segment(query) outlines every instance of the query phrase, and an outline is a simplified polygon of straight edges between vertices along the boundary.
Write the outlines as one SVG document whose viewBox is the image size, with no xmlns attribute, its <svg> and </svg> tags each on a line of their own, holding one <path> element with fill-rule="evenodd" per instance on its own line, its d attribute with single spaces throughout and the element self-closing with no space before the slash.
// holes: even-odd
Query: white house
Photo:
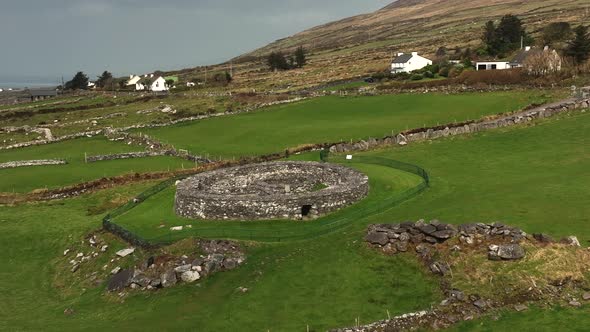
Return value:
<svg viewBox="0 0 590 332">
<path fill-rule="evenodd" d="M 551 72 L 560 71 L 562 66 L 562 60 L 556 50 L 552 50 L 548 47 L 543 48 L 543 49 L 527 46 L 516 54 L 516 56 L 509 61 L 484 61 L 476 63 L 476 70 L 498 70 L 527 67 L 530 72 L 537 72 L 541 71 L 545 72 Z M 527 65 L 527 60 L 533 56 L 538 56 L 542 59 L 539 61 L 529 61 Z M 544 67 L 542 68 L 536 68 L 538 67 Z"/>
<path fill-rule="evenodd" d="M 89 89 L 93 89 L 96 88 L 96 83 L 94 82 L 89 81 L 87 85 L 87 86 Z"/>
<path fill-rule="evenodd" d="M 498 70 L 509 69 L 511 68 L 509 62 L 505 61 L 483 61 L 479 62 L 476 62 L 476 70 L 480 71 L 481 70 Z"/>
<path fill-rule="evenodd" d="M 154 74 L 149 74 L 151 75 L 147 75 L 136 83 L 136 90 L 139 91 L 147 90 L 151 91 L 156 92 L 168 91 L 169 89 L 164 78 L 160 76 L 154 76 Z"/>
<path fill-rule="evenodd" d="M 393 59 L 391 66 L 391 72 L 392 74 L 404 72 L 409 73 L 415 70 L 421 69 L 429 65 L 432 65 L 432 61 L 428 59 L 418 55 L 418 52 L 413 52 L 410 54 L 398 53 L 397 57 Z"/>
<path fill-rule="evenodd" d="M 169 87 L 166 86 L 166 82 L 164 78 L 160 76 L 156 76 L 153 74 L 147 74 L 143 77 L 135 75 L 131 75 L 127 82 L 127 86 L 131 86 L 134 85 L 136 91 L 142 91 L 146 90 L 155 92 L 168 91 Z"/>
<path fill-rule="evenodd" d="M 139 83 L 142 78 L 140 76 L 134 75 L 130 75 L 130 77 L 126 84 L 128 86 L 135 86 L 135 90 L 138 91 L 144 90 L 146 88 L 143 86 L 144 85 Z"/>
</svg>

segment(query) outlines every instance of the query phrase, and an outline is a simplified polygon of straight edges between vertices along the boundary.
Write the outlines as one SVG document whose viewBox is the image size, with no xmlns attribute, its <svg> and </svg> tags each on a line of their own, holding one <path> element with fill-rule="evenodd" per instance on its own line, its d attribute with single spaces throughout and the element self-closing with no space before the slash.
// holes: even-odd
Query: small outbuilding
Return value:
<svg viewBox="0 0 590 332">
<path fill-rule="evenodd" d="M 57 96 L 57 89 L 30 89 L 29 92 L 30 100 L 32 101 L 45 100 L 43 99 L 53 98 Z"/>
</svg>

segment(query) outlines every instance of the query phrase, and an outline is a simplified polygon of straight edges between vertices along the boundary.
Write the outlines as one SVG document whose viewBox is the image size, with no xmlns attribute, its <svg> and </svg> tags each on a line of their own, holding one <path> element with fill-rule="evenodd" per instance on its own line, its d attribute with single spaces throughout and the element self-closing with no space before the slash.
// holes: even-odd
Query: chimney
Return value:
<svg viewBox="0 0 590 332">
<path fill-rule="evenodd" d="M 525 49 L 526 53 L 527 52 L 531 50 L 531 46 L 526 46 Z"/>
<path fill-rule="evenodd" d="M 412 52 L 412 56 L 418 56 L 418 52 Z"/>
<path fill-rule="evenodd" d="M 405 54 L 402 52 L 401 52 L 397 54 L 397 56 L 401 56 Z"/>
</svg>

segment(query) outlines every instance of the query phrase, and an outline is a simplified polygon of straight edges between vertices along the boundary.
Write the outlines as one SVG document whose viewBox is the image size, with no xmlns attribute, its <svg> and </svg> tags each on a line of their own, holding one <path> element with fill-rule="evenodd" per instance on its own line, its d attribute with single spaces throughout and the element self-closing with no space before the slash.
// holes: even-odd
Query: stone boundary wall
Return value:
<svg viewBox="0 0 590 332">
<path fill-rule="evenodd" d="M 367 176 L 347 167 L 332 164 L 312 162 L 273 162 L 228 168 L 199 174 L 178 183 L 175 200 L 175 210 L 178 215 L 189 218 L 217 220 L 255 220 L 315 218 L 329 213 L 351 204 L 366 196 L 369 188 Z M 316 184 L 323 184 L 326 188 L 316 189 L 311 188 Z"/>
<path fill-rule="evenodd" d="M 131 152 L 116 154 L 104 155 L 100 155 L 90 156 L 86 157 L 86 163 L 93 163 L 103 161 L 115 160 L 128 159 L 143 158 L 161 156 L 168 156 L 181 158 L 189 161 L 203 164 L 212 162 L 211 160 L 198 156 L 182 153 L 175 150 L 163 150 L 159 151 L 153 151 Z"/>
<path fill-rule="evenodd" d="M 54 143 L 76 138 L 87 137 L 91 137 L 115 131 L 116 132 L 123 132 L 134 129 L 153 128 L 165 127 L 181 123 L 207 119 L 209 118 L 233 115 L 244 113 L 248 113 L 256 111 L 262 108 L 283 104 L 287 104 L 297 102 L 308 99 L 307 97 L 299 97 L 286 100 L 260 104 L 254 107 L 244 109 L 231 112 L 216 113 L 194 116 L 170 121 L 165 123 L 155 124 L 141 124 L 117 128 L 108 128 L 71 134 L 52 138 L 54 139 L 42 139 L 18 143 L 6 146 L 0 146 L 0 150 L 7 150 L 27 147 Z"/>
<path fill-rule="evenodd" d="M 63 165 L 68 164 L 66 160 L 57 159 L 53 159 L 51 160 L 36 160 L 18 161 L 14 161 L 2 163 L 0 163 L 0 169 L 16 168 L 21 167 L 38 166 L 59 165 Z"/>
<path fill-rule="evenodd" d="M 449 124 L 441 126 L 417 129 L 405 131 L 393 136 L 389 136 L 379 139 L 372 138 L 366 141 L 362 140 L 357 142 L 345 143 L 339 143 L 328 146 L 331 153 L 340 153 L 356 151 L 363 151 L 381 146 L 402 145 L 406 145 L 412 142 L 416 142 L 457 135 L 473 133 L 497 128 L 506 127 L 529 122 L 538 119 L 551 117 L 560 113 L 575 110 L 585 109 L 590 107 L 590 99 L 580 99 L 567 101 L 509 115 L 499 115 L 491 120 L 483 120 Z"/>
</svg>

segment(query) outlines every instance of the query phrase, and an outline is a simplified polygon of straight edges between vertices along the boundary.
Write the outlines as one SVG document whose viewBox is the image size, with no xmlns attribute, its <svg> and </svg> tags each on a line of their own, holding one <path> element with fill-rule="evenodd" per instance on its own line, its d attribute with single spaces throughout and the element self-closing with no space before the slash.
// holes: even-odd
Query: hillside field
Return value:
<svg viewBox="0 0 590 332">
<path fill-rule="evenodd" d="M 534 103 L 543 103 L 555 97 L 543 92 L 527 91 L 521 92 L 467 93 L 453 95 L 439 94 L 412 94 L 354 97 L 321 97 L 289 105 L 274 107 L 267 110 L 227 117 L 216 118 L 161 128 L 140 131 L 162 141 L 197 154 L 228 158 L 273 153 L 282 153 L 288 148 L 313 143 L 336 142 L 381 137 L 409 129 L 458 121 L 474 120 L 489 115 L 514 111 Z"/>
<path fill-rule="evenodd" d="M 381 156 L 419 165 L 430 173 L 432 187 L 422 194 L 381 214 L 359 219 L 346 229 L 312 240 L 270 244 L 247 242 L 248 262 L 234 271 L 218 274 L 198 284 L 184 285 L 155 293 L 135 294 L 120 302 L 104 294 L 104 285 L 87 288 L 75 283 L 67 283 L 69 272 L 62 273 L 60 259 L 63 249 L 100 225 L 100 215 L 87 216 L 88 209 L 104 202 L 134 195 L 148 188 L 148 184 L 119 188 L 68 200 L 0 208 L 0 243 L 11 243 L 0 255 L 4 267 L 1 271 L 0 295 L 6 305 L 0 308 L 0 329 L 9 330 L 16 326 L 23 330 L 122 329 L 198 329 L 202 331 L 230 330 L 240 325 L 240 331 L 302 331 L 309 325 L 311 330 L 320 331 L 340 326 L 351 326 L 358 316 L 362 324 L 385 318 L 388 312 L 393 315 L 427 308 L 441 299 L 435 279 L 408 256 L 387 257 L 367 248 L 362 240 L 366 224 L 435 218 L 452 223 L 500 220 L 530 232 L 545 232 L 557 237 L 575 234 L 586 247 L 590 239 L 588 195 L 590 158 L 587 141 L 590 128 L 590 112 L 559 115 L 561 119 L 542 120 L 530 127 L 514 127 L 416 144 L 410 146 L 363 153 L 368 156 Z M 588 305 L 578 309 L 533 309 L 524 313 L 502 312 L 497 320 L 473 321 L 457 326 L 455 330 L 529 329 L 532 323 L 544 322 L 538 330 L 558 328 L 563 331 L 582 331 L 587 325 Z M 367 173 L 371 180 L 372 192 L 367 200 L 380 199 L 378 194 L 399 190 L 414 183 L 411 176 L 359 164 L 354 166 Z M 137 217 L 162 219 L 170 202 L 163 202 L 151 212 Z M 64 308 L 74 308 L 75 315 L 63 315 Z M 235 292 L 241 286 L 249 288 L 248 293 Z M 217 226 L 220 234 L 226 226 L 220 222 Z M 116 242 L 112 246 L 119 249 L 124 244 Z M 252 227 L 268 227 L 260 222 Z"/>
</svg>

